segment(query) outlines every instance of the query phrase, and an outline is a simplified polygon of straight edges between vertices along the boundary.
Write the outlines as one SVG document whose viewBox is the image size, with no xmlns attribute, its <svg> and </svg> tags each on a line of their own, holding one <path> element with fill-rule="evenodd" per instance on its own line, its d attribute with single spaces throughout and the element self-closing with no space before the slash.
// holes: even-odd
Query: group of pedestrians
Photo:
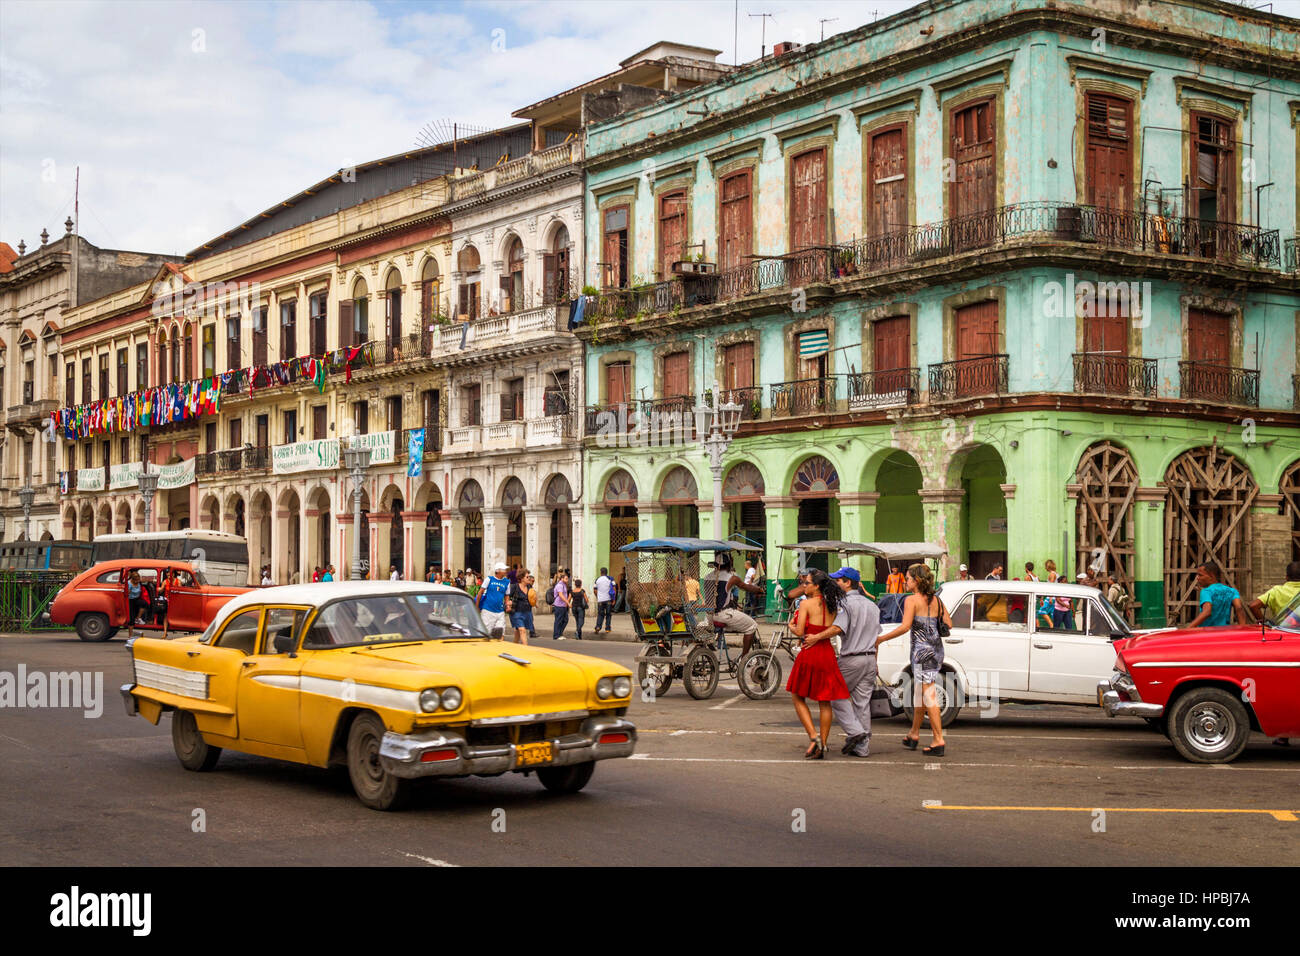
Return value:
<svg viewBox="0 0 1300 956">
<path fill-rule="evenodd" d="M 498 563 L 477 593 L 476 604 L 485 626 L 493 637 L 505 637 L 507 619 L 515 641 L 525 645 L 536 638 L 534 611 L 538 601 L 536 578 L 529 569 Z M 586 613 L 589 607 L 589 599 L 580 579 L 570 581 L 568 569 L 562 569 L 553 576 L 551 584 L 541 600 L 553 611 L 552 639 L 564 641 L 570 615 L 574 621 L 577 639 L 582 640 Z"/>
<path fill-rule="evenodd" d="M 858 570 L 845 566 L 830 574 L 817 569 L 808 572 L 804 583 L 790 592 L 791 598 L 801 598 L 789 629 L 803 641 L 787 682 L 797 716 L 811 740 L 804 755 L 808 759 L 824 759 L 833 721 L 838 723 L 847 735 L 840 753 L 864 759 L 870 755 L 871 701 L 878 680 L 877 650 L 880 642 L 910 633 L 915 710 L 912 727 L 902 744 L 909 749 L 917 750 L 923 716 L 929 719 L 933 742 L 922 750 L 928 756 L 943 757 L 945 748 L 936 689 L 944 657 L 942 637 L 952 620 L 935 593 L 933 572 L 920 562 L 908 568 L 902 582 L 910 594 L 904 601 L 902 622 L 890 632 L 882 633 L 879 607 L 863 592 Z M 819 720 L 814 727 L 809 700 L 819 703 Z M 831 642 L 839 638 L 838 656 Z"/>
</svg>

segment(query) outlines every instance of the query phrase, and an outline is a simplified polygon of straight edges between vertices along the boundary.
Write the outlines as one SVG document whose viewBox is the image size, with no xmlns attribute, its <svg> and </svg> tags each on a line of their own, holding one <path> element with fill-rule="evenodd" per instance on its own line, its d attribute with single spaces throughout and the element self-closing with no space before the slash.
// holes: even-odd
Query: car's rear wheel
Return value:
<svg viewBox="0 0 1300 956">
<path fill-rule="evenodd" d="M 945 728 L 953 724 L 961 709 L 961 699 L 956 678 L 952 673 L 944 671 L 940 675 L 940 679 L 935 688 L 940 714 L 941 726 Z M 908 721 L 912 720 L 915 707 L 913 703 L 913 683 L 911 673 L 904 674 L 901 688 L 903 713 Z"/>
<path fill-rule="evenodd" d="M 178 710 L 173 713 L 172 722 L 172 737 L 175 752 L 183 767 L 188 770 L 199 772 L 209 771 L 214 768 L 222 752 L 221 748 L 207 744 L 198 729 L 194 715 L 189 711 Z"/>
<path fill-rule="evenodd" d="M 88 642 L 100 642 L 108 640 L 115 633 L 115 629 L 110 628 L 107 615 L 96 612 L 83 612 L 77 616 L 75 623 L 76 630 L 81 640 Z"/>
<path fill-rule="evenodd" d="M 537 770 L 539 780 L 547 790 L 559 793 L 574 793 L 583 789 L 590 780 L 594 772 L 595 760 L 563 767 L 542 768 Z"/>
<path fill-rule="evenodd" d="M 382 767 L 379 752 L 386 726 L 373 714 L 365 713 L 357 716 L 349 728 L 347 750 L 349 775 L 356 796 L 365 806 L 382 811 L 399 809 L 409 797 L 410 782 L 389 773 Z"/>
<path fill-rule="evenodd" d="M 1234 760 L 1245 749 L 1251 729 L 1248 712 L 1238 697 L 1222 689 L 1214 687 L 1192 688 L 1179 697 L 1170 710 L 1168 723 L 1170 739 L 1179 753 L 1187 760 L 1200 763 L 1222 763 Z"/>
</svg>

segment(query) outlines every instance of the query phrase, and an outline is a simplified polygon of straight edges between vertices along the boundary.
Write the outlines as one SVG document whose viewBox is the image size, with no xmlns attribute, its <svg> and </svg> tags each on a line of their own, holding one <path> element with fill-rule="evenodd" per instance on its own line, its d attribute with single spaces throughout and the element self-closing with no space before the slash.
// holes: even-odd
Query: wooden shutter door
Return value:
<svg viewBox="0 0 1300 956">
<path fill-rule="evenodd" d="M 626 363 L 612 363 L 606 366 L 606 385 L 607 405 L 613 405 L 626 404 L 629 398 L 630 374 L 630 366 Z"/>
<path fill-rule="evenodd" d="M 689 367 L 689 352 L 675 352 L 664 357 L 664 386 L 663 397 L 667 398 L 672 397 L 686 396 L 690 394 Z"/>
<path fill-rule="evenodd" d="M 822 148 L 795 156 L 792 163 L 794 186 L 792 195 L 793 209 L 792 245 L 794 250 L 826 245 L 827 235 L 826 150 Z"/>
<path fill-rule="evenodd" d="M 685 258 L 686 229 L 686 197 L 683 191 L 660 196 L 660 234 L 659 277 L 661 281 L 671 275 L 673 263 Z"/>
<path fill-rule="evenodd" d="M 1089 316 L 1084 319 L 1085 349 L 1089 356 L 1087 360 L 1099 374 L 1099 380 L 1103 390 L 1110 393 L 1123 392 L 1128 390 L 1127 356 L 1129 323 L 1126 308 L 1118 303 L 1101 307 L 1100 302 L 1097 311 L 1104 311 L 1110 314 Z"/>
<path fill-rule="evenodd" d="M 871 138 L 869 188 L 869 235 L 881 236 L 908 226 L 906 167 L 906 146 L 903 126 L 875 133 Z"/>
<path fill-rule="evenodd" d="M 985 359 L 981 361 L 970 361 L 956 367 L 955 394 L 959 396 L 988 393 L 997 380 L 997 359 L 988 357 L 998 353 L 998 305 L 995 299 L 958 308 L 955 313 L 957 360 L 970 359 Z"/>
<path fill-rule="evenodd" d="M 548 305 L 557 302 L 557 253 L 543 253 L 543 304 Z"/>
<path fill-rule="evenodd" d="M 874 370 L 875 392 L 881 394 L 898 391 L 909 387 L 908 377 L 910 365 L 910 316 L 902 315 L 879 320 L 873 324 L 874 343 Z"/>
<path fill-rule="evenodd" d="M 1223 366 L 1229 365 L 1229 316 L 1219 313 L 1189 308 L 1188 319 L 1188 354 L 1191 361 Z"/>
<path fill-rule="evenodd" d="M 720 268 L 724 271 L 741 267 L 746 263 L 744 257 L 751 252 L 752 244 L 751 175 L 748 170 L 728 177 L 722 182 L 722 216 Z"/>
<path fill-rule="evenodd" d="M 1087 132 L 1086 165 L 1087 203 L 1099 208 L 1126 211 L 1131 208 L 1131 139 L 1130 126 L 1131 104 L 1123 98 L 1090 93 L 1087 97 Z"/>
<path fill-rule="evenodd" d="M 426 279 L 421 281 L 421 303 L 420 307 L 421 331 L 426 332 L 432 320 L 433 308 L 433 296 L 436 280 Z"/>
<path fill-rule="evenodd" d="M 953 218 L 991 213 L 996 205 L 994 122 L 994 101 L 988 100 L 960 109 L 953 114 L 951 129 L 951 155 L 955 164 L 955 178 L 951 188 Z"/>
<path fill-rule="evenodd" d="M 744 389 L 754 387 L 754 342 L 743 342 L 726 347 L 724 354 L 724 384 L 727 389 Z"/>
</svg>

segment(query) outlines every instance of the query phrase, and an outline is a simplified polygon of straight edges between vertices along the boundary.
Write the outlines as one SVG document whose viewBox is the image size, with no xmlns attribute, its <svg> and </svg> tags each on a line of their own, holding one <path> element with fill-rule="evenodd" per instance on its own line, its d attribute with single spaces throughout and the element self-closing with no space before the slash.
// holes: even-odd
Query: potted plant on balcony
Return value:
<svg viewBox="0 0 1300 956">
<path fill-rule="evenodd" d="M 837 271 L 837 276 L 843 277 L 855 275 L 857 271 L 853 251 L 848 249 L 840 251 L 838 258 Z"/>
</svg>

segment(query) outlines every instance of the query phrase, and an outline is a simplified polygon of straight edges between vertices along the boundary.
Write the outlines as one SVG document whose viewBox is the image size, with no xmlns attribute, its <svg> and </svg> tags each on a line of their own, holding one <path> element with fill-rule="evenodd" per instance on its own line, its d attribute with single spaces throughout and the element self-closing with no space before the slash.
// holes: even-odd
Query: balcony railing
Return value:
<svg viewBox="0 0 1300 956">
<path fill-rule="evenodd" d="M 761 416 L 762 402 L 762 386 L 752 386 L 748 387 L 720 390 L 720 402 L 725 403 L 733 403 L 741 406 L 740 421 L 746 421 L 756 420 Z"/>
<path fill-rule="evenodd" d="M 1183 361 L 1179 363 L 1180 377 L 1180 398 L 1205 401 L 1228 405 L 1259 407 L 1259 371 L 1218 365 L 1201 362 Z"/>
<path fill-rule="evenodd" d="M 1282 270 L 1289 273 L 1300 273 L 1300 238 L 1286 239 L 1283 247 Z"/>
<path fill-rule="evenodd" d="M 591 437 L 600 434 L 616 434 L 636 429 L 638 418 L 635 404 L 608 404 L 587 406 L 585 412 L 584 435 Z"/>
<path fill-rule="evenodd" d="M 385 362 L 390 364 L 429 356 L 431 352 L 432 333 L 426 331 L 410 333 L 394 338 L 390 337 L 385 340 L 384 356 Z"/>
<path fill-rule="evenodd" d="M 201 453 L 194 456 L 195 475 L 208 475 L 217 473 L 217 453 L 213 452 Z"/>
<path fill-rule="evenodd" d="M 467 330 L 464 323 L 441 325 L 430 336 L 427 354 L 446 355 L 477 348 L 489 348 L 518 341 L 522 337 L 555 333 L 560 328 L 556 303 L 501 315 L 483 317 L 471 321 Z"/>
<path fill-rule="evenodd" d="M 1074 375 L 1074 391 L 1084 393 L 1126 396 L 1156 397 L 1158 360 L 1112 355 L 1077 353 L 1073 355 Z"/>
<path fill-rule="evenodd" d="M 850 410 L 870 410 L 905 406 L 915 404 L 919 396 L 920 368 L 901 368 L 868 372 L 847 374 L 847 402 Z"/>
<path fill-rule="evenodd" d="M 929 389 L 931 401 L 947 401 L 1003 393 L 1009 390 L 1009 355 L 998 354 L 929 365 Z"/>
<path fill-rule="evenodd" d="M 270 447 L 264 446 L 260 447 L 248 447 L 243 450 L 243 461 L 245 469 L 267 469 L 270 465 Z"/>
<path fill-rule="evenodd" d="M 771 385 L 771 407 L 773 417 L 786 417 L 835 411 L 837 381 L 834 375 L 775 384 Z"/>
<path fill-rule="evenodd" d="M 560 168 L 580 161 L 582 157 L 582 145 L 580 139 L 534 152 L 486 170 L 451 180 L 449 186 L 449 200 L 454 201 L 481 195 L 491 190 Z"/>
</svg>

